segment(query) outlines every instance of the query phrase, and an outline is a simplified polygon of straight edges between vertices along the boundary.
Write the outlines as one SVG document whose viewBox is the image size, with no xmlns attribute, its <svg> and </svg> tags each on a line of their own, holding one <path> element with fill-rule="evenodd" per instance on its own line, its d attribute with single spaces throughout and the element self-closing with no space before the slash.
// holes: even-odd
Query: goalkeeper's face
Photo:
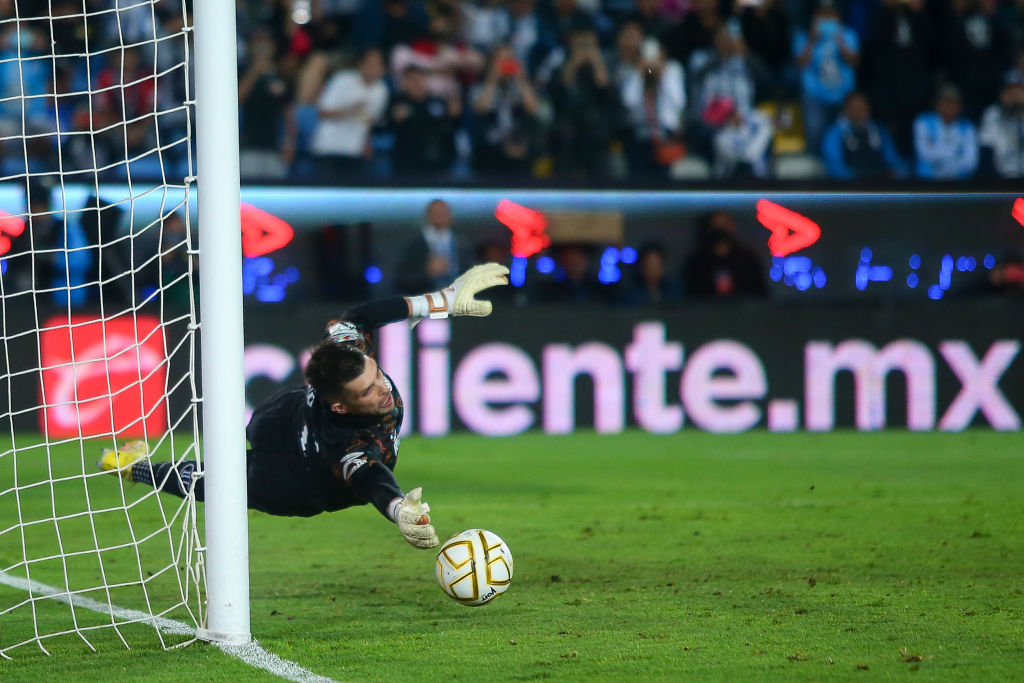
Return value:
<svg viewBox="0 0 1024 683">
<path fill-rule="evenodd" d="M 365 415 L 386 415 L 394 409 L 394 398 L 390 381 L 385 377 L 378 364 L 373 358 L 366 356 L 363 372 L 357 377 L 344 385 L 341 399 L 331 405 L 333 411 L 344 414 Z"/>
</svg>

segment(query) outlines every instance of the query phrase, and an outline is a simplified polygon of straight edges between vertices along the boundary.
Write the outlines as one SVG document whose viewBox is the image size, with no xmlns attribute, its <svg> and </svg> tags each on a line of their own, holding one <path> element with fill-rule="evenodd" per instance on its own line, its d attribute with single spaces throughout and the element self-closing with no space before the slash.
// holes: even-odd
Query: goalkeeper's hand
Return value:
<svg viewBox="0 0 1024 683">
<path fill-rule="evenodd" d="M 407 542 L 417 548 L 427 549 L 437 546 L 439 542 L 434 527 L 430 525 L 429 510 L 429 505 L 421 500 L 422 488 L 418 487 L 410 491 L 404 498 L 399 507 L 396 521 L 400 531 Z"/>
<path fill-rule="evenodd" d="M 490 315 L 493 309 L 492 302 L 485 300 L 476 300 L 476 295 L 485 290 L 496 286 L 508 284 L 509 269 L 505 266 L 497 263 L 488 263 L 475 266 L 464 273 L 456 279 L 450 288 L 454 293 L 454 304 L 451 313 L 455 316 L 465 315 L 481 317 Z"/>
</svg>

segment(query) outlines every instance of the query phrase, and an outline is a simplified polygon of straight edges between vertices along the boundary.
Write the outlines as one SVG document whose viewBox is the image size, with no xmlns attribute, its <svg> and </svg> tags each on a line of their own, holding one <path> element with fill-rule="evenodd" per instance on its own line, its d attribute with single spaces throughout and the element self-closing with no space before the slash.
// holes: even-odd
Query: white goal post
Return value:
<svg viewBox="0 0 1024 683">
<path fill-rule="evenodd" d="M 208 0 L 11 0 L 13 16 L 0 15 L 0 659 L 35 651 L 53 655 L 79 647 L 178 647 L 199 639 L 230 645 L 250 643 L 243 364 L 238 115 L 234 2 Z M 137 483 L 97 467 L 103 449 L 120 450 L 136 439 L 145 443 L 149 461 L 175 464 L 159 482 Z M 169 477 L 205 486 L 205 503 L 199 503 L 189 483 L 182 499 L 159 490 Z"/>
</svg>

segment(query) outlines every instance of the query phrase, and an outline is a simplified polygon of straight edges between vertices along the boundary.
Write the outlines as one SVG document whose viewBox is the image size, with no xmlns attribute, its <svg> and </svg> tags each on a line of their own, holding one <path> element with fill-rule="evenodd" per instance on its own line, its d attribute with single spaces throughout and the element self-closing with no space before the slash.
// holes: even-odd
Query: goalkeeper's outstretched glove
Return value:
<svg viewBox="0 0 1024 683">
<path fill-rule="evenodd" d="M 396 517 L 396 522 L 405 540 L 416 548 L 427 549 L 437 546 L 439 542 L 433 526 L 430 525 L 429 510 L 429 505 L 421 500 L 422 488 L 418 487 L 412 490 L 405 496 L 400 505 Z"/>
<path fill-rule="evenodd" d="M 489 315 L 494 309 L 490 301 L 476 299 L 476 295 L 485 290 L 496 286 L 508 284 L 509 268 L 493 262 L 475 266 L 458 277 L 452 285 L 440 291 L 408 298 L 411 311 L 410 320 L 413 325 L 424 317 L 434 319 L 466 315 L 480 317 Z"/>
</svg>

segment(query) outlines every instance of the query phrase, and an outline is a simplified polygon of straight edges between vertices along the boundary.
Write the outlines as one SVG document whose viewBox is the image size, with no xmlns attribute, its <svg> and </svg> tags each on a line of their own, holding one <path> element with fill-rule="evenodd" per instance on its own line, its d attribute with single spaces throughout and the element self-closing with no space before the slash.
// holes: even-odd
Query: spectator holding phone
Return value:
<svg viewBox="0 0 1024 683">
<path fill-rule="evenodd" d="M 833 120 L 839 112 L 844 98 L 856 87 L 855 73 L 860 57 L 859 39 L 853 30 L 841 24 L 839 13 L 833 0 L 821 0 L 811 22 L 810 32 L 799 31 L 795 34 L 793 48 L 801 73 L 804 125 L 808 149 L 820 155 L 822 139 L 828 122 Z"/>
<path fill-rule="evenodd" d="M 533 157 L 534 143 L 539 126 L 538 115 L 540 108 L 540 101 L 526 74 L 524 67 L 509 46 L 499 46 L 493 56 L 484 81 L 476 90 L 472 98 L 473 108 L 479 119 L 475 134 L 473 167 L 480 172 L 488 174 L 498 173 L 522 176 L 528 174 Z"/>
<path fill-rule="evenodd" d="M 632 134 L 627 145 L 631 173 L 635 175 L 665 176 L 669 167 L 685 155 L 685 149 L 680 141 L 686 104 L 685 78 L 683 68 L 677 61 L 667 59 L 657 39 L 647 38 L 641 45 L 638 63 L 634 65 L 619 63 L 619 89 Z"/>
</svg>

